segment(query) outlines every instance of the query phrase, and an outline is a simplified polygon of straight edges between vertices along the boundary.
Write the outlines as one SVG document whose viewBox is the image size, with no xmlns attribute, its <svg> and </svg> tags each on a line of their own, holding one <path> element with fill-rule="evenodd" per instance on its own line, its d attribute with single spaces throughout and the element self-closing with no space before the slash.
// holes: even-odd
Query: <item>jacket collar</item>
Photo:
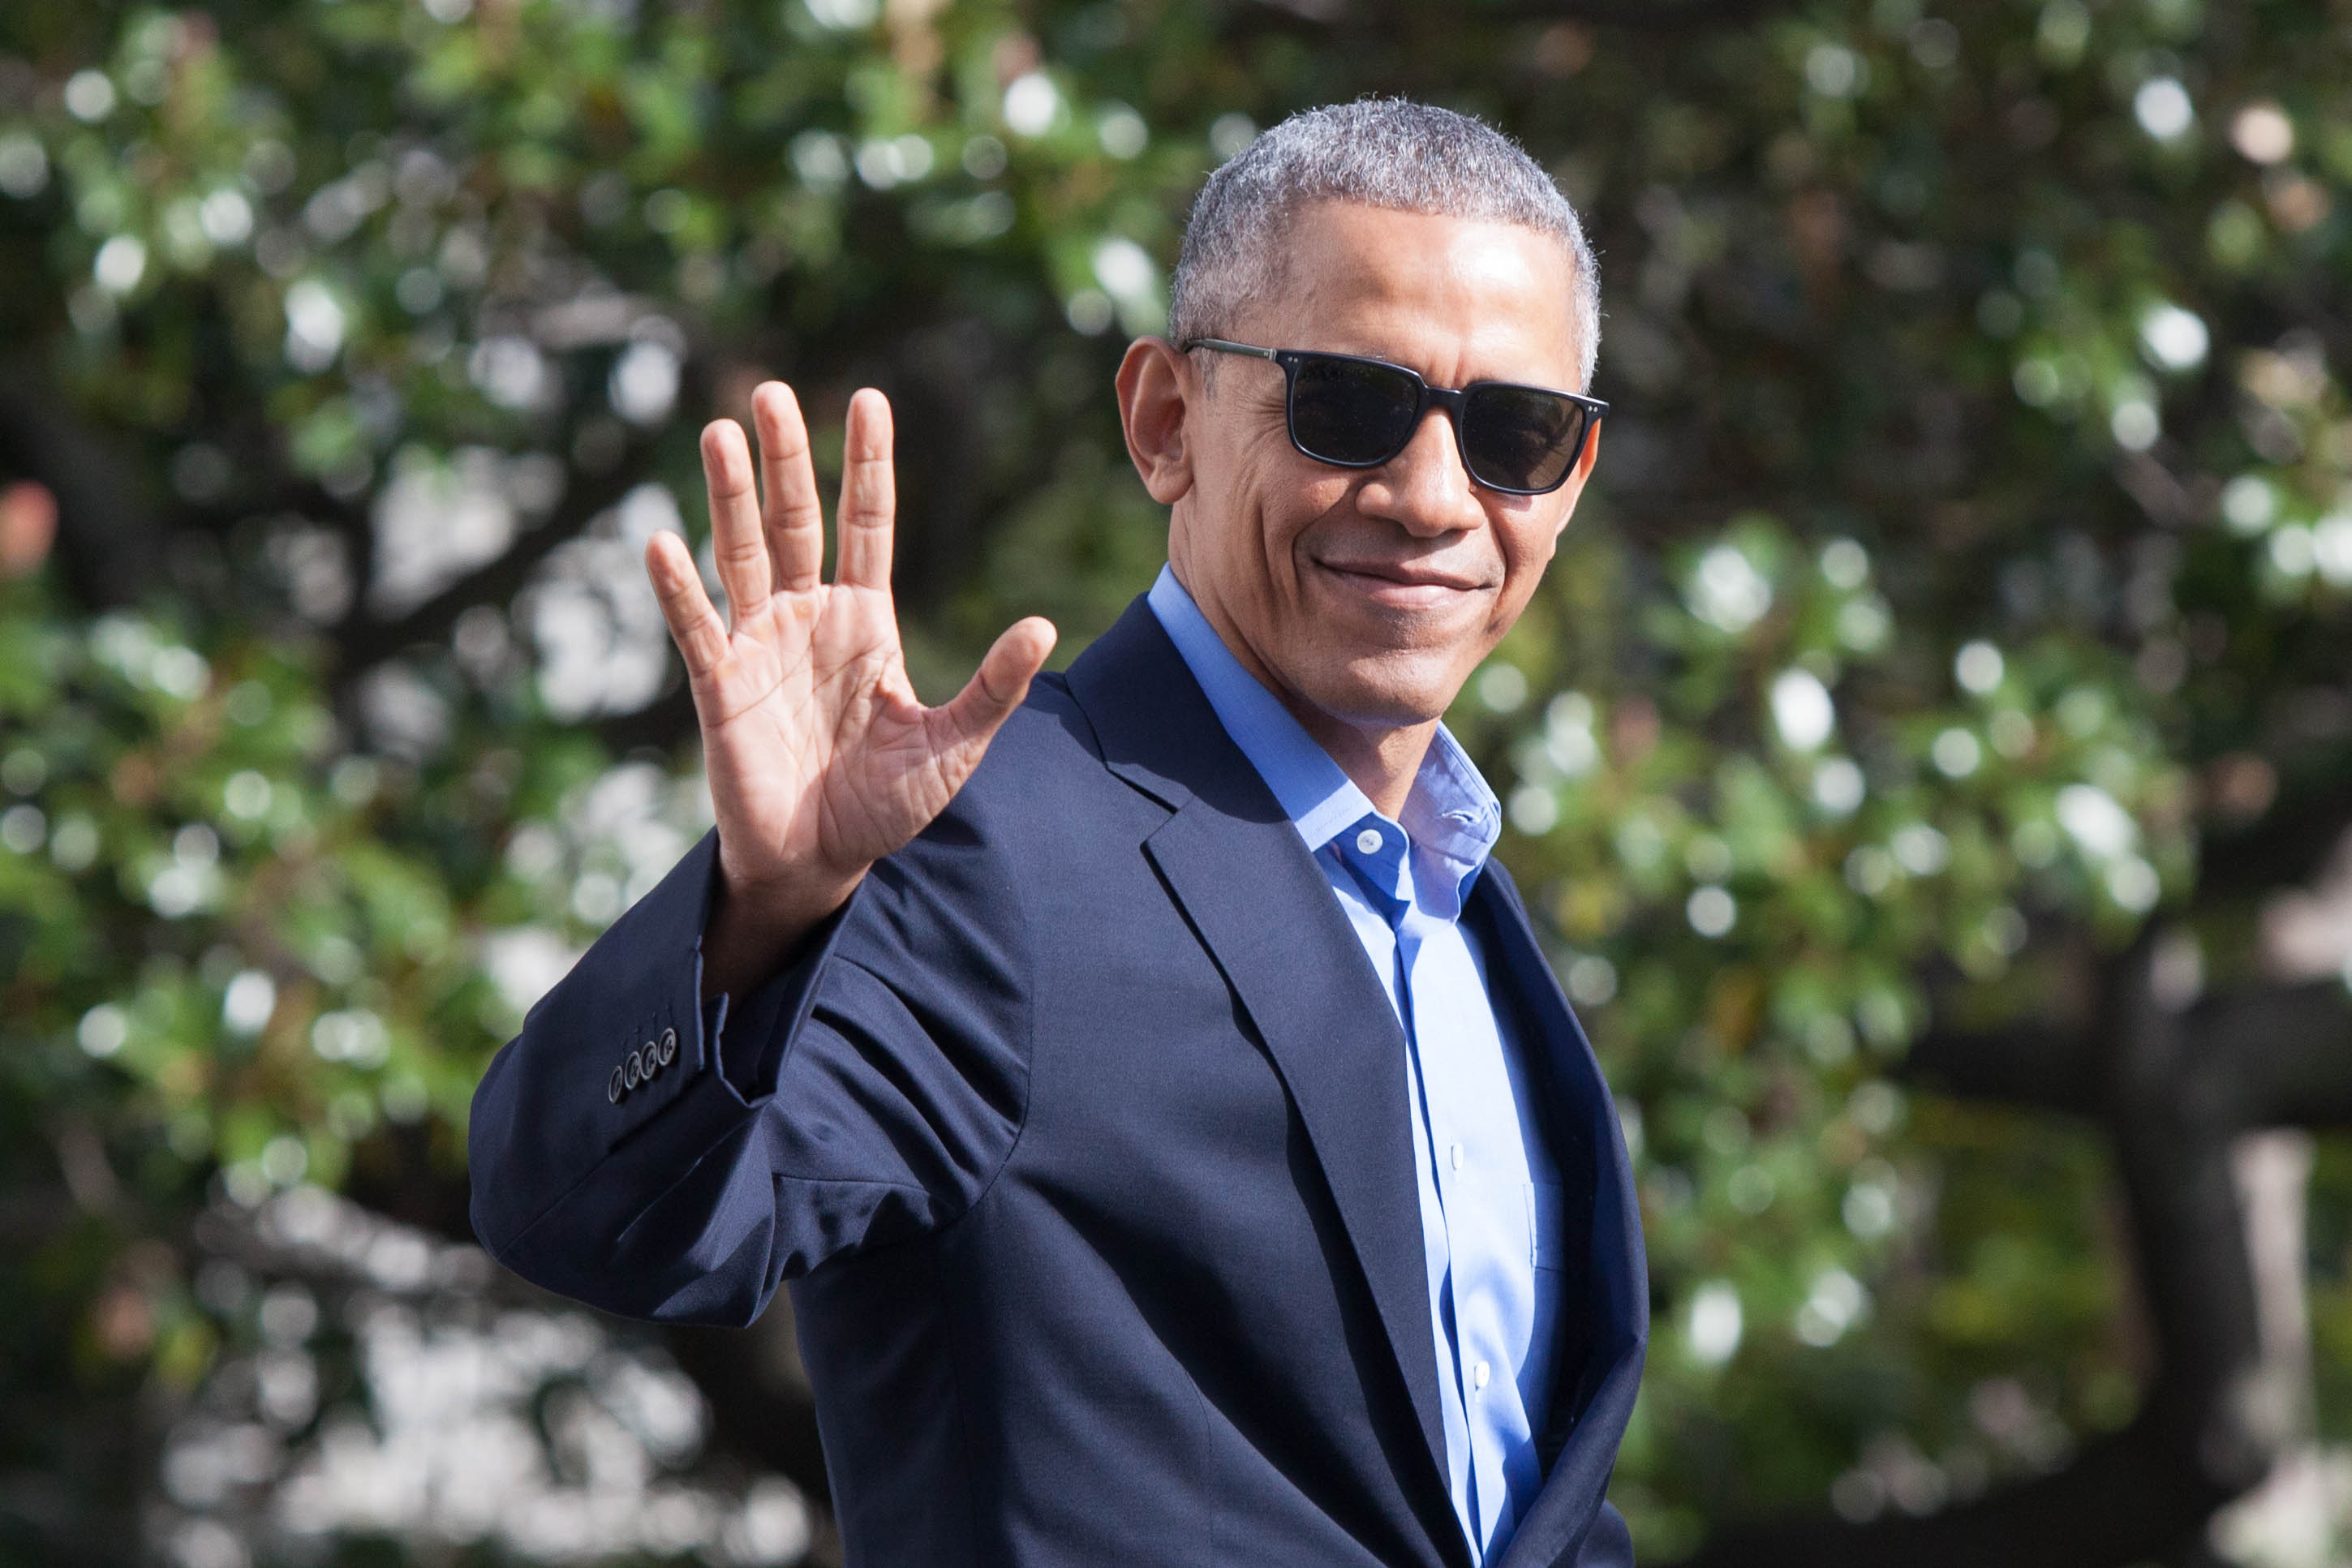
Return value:
<svg viewBox="0 0 2352 1568">
<path fill-rule="evenodd" d="M 1360 1267 L 1423 1440 L 1426 1461 L 1415 1506 L 1450 1559 L 1467 1552 L 1444 1484 L 1444 1456 L 1399 1022 L 1376 974 L 1286 810 L 1229 735 L 1160 623 L 1141 597 L 1068 670 L 1069 689 L 1093 727 L 1107 768 L 1171 811 L 1144 847 L 1248 1012 L 1296 1104 Z M 1593 1526 L 1638 1385 L 1647 1334 L 1646 1272 L 1629 1161 L 1599 1066 L 1541 952 L 1508 875 L 1495 864 L 1476 881 L 1472 899 L 1546 1055 L 1561 1149 L 1590 1184 L 1589 1287 L 1579 1311 L 1562 1314 L 1562 1331 L 1582 1338 L 1581 1354 L 1562 1357 L 1544 1444 L 1559 1452 L 1535 1505 L 1515 1531 L 1504 1568 L 1563 1561 Z M 1330 963 L 1299 964 L 1301 947 L 1334 955 Z"/>
<path fill-rule="evenodd" d="M 1436 1539 L 1467 1552 L 1448 1493 L 1406 1092 L 1402 1028 L 1364 951 L 1286 812 L 1229 736 L 1158 620 L 1140 599 L 1068 669 L 1069 689 L 1095 730 L 1108 768 L 1172 811 L 1144 848 L 1246 1009 L 1296 1105 L 1364 1277 L 1423 1439 L 1415 1507 Z M 1331 955 L 1332 962 L 1299 963 L 1301 950 Z"/>
<path fill-rule="evenodd" d="M 1582 1297 L 1560 1315 L 1559 1333 L 1572 1340 L 1559 1358 L 1549 1414 L 1538 1441 L 1548 1465 L 1546 1483 L 1515 1531 L 1499 1568 L 1524 1568 L 1577 1561 L 1580 1545 L 1593 1527 L 1638 1391 L 1649 1329 L 1646 1259 L 1628 1151 L 1600 1065 L 1537 940 L 1509 873 L 1496 862 L 1481 880 L 1475 903 L 1494 971 L 1506 977 L 1530 1025 L 1525 1038 L 1543 1043 L 1543 1075 L 1549 1082 L 1547 1123 L 1566 1189 L 1583 1200 L 1568 1218 L 1584 1234 L 1569 1239 L 1569 1256 L 1587 1260 Z"/>
<path fill-rule="evenodd" d="M 1379 815 L 1367 797 L 1277 697 L 1230 652 L 1171 567 L 1165 565 L 1145 599 L 1228 735 L 1255 768 L 1293 821 L 1310 853 L 1373 816 L 1412 846 L 1417 867 L 1412 877 L 1430 906 L 1449 919 L 1457 915 L 1500 834 L 1502 809 L 1492 789 L 1444 725 L 1437 725 L 1399 818 Z"/>
</svg>

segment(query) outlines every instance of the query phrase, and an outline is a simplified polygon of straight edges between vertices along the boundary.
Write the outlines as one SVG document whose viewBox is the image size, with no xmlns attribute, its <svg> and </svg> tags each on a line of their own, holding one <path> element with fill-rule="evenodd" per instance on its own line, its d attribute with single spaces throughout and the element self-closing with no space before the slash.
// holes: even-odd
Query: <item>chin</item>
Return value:
<svg viewBox="0 0 2352 1568">
<path fill-rule="evenodd" d="M 1454 660 L 1436 661 L 1424 654 L 1391 653 L 1357 657 L 1317 672 L 1320 677 L 1304 695 L 1318 706 L 1337 718 L 1361 727 L 1404 727 L 1438 720 L 1451 706 L 1467 676 L 1467 669 L 1456 669 Z"/>
</svg>

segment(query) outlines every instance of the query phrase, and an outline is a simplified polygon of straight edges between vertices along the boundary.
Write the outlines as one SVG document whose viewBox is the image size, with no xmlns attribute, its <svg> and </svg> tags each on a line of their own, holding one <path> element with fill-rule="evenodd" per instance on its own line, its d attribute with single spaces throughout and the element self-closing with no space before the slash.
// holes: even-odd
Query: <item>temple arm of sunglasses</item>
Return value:
<svg viewBox="0 0 2352 1568">
<path fill-rule="evenodd" d="M 1271 361 L 1278 361 L 1278 355 L 1276 350 L 1219 339 L 1198 338 L 1186 340 L 1181 347 L 1186 352 L 1195 349 L 1206 349 L 1217 351 L 1258 358 Z"/>
</svg>

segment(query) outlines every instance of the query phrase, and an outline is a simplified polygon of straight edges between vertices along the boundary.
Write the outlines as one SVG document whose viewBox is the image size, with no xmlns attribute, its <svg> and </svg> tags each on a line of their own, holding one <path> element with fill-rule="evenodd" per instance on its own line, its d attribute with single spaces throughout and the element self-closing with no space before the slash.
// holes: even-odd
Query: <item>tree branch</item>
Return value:
<svg viewBox="0 0 2352 1568">
<path fill-rule="evenodd" d="M 58 554 L 68 589 L 82 604 L 100 610 L 134 605 L 160 582 L 167 537 L 161 524 L 119 479 L 127 467 L 63 412 L 63 402 L 21 367 L 0 378 L 0 475 L 30 478 L 47 486 L 58 501 Z"/>
<path fill-rule="evenodd" d="M 698 724 L 690 687 L 673 664 L 673 683 L 651 703 L 635 712 L 611 716 L 593 722 L 592 728 L 612 755 L 623 756 L 640 747 L 650 747 L 667 754 L 698 734 Z"/>
<path fill-rule="evenodd" d="M 2352 1012 L 2338 984 L 2266 988 L 2218 996 L 2179 1013 L 2160 1006 L 2149 981 L 2153 936 L 2107 967 L 2100 1018 L 2084 1031 L 2032 1024 L 1988 1033 L 1933 1032 L 1915 1046 L 1906 1076 L 1968 1097 L 2095 1116 L 2111 1137 L 2131 1228 L 2135 1264 L 2158 1340 L 2158 1370 L 2137 1419 L 2125 1431 L 2092 1443 L 2063 1469 L 1929 1516 L 1849 1523 L 1822 1514 L 1727 1530 L 1692 1560 L 1695 1568 L 1748 1568 L 1802 1562 L 1815 1568 L 2113 1568 L 2195 1552 L 2211 1512 L 2263 1478 L 2286 1435 L 2252 1394 L 2263 1364 L 2254 1283 L 2231 1151 L 2241 1134 L 2258 1125 L 2352 1125 Z"/>
<path fill-rule="evenodd" d="M 2288 1125 L 2315 1130 L 2352 1127 L 2352 998 L 2333 979 L 2311 984 L 2253 988 L 2207 998 L 2180 1015 L 2175 1027 L 2179 1059 L 2169 1082 L 2222 1117 L 2234 1131 Z M 1914 1045 L 1900 1076 L 1957 1096 L 2087 1116 L 2112 1115 L 2113 1064 L 2099 1052 L 2096 1031 L 2070 1031 L 2037 1021 L 1988 1032 L 1933 1030 Z"/>
<path fill-rule="evenodd" d="M 334 636 L 341 657 L 339 677 L 347 682 L 413 644 L 443 640 L 464 611 L 480 602 L 503 602 L 526 586 L 534 569 L 561 545 L 578 535 L 597 515 L 618 502 L 645 477 L 640 449 L 603 475 L 583 482 L 574 475 L 554 513 L 494 559 L 392 621 L 375 621 L 358 603 Z"/>
<path fill-rule="evenodd" d="M 2352 827 L 2352 791 L 2341 787 L 2347 768 L 2339 766 L 2315 771 L 2315 786 L 2282 800 L 2250 826 L 2235 831 L 2209 829 L 2201 843 L 2196 887 L 2199 902 L 2254 895 L 2277 887 L 2308 881 Z"/>
<path fill-rule="evenodd" d="M 1748 22 L 1762 15 L 1789 8 L 1784 0 L 1509 0 L 1471 6 L 1472 18 L 1480 23 L 1539 22 L 1578 22 L 1643 31 L 1666 32 L 1686 27 L 1734 26 Z M 1343 0 L 1260 0 L 1260 5 L 1307 24 L 1359 30 L 1386 30 L 1393 16 L 1393 6 L 1357 12 Z"/>
</svg>

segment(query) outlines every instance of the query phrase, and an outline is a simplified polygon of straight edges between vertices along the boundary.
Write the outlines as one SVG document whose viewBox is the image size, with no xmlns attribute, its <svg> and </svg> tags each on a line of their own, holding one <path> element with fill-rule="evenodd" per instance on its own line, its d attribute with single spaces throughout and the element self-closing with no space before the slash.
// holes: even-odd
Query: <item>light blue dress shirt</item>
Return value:
<svg viewBox="0 0 2352 1568">
<path fill-rule="evenodd" d="M 1516 1030 L 1489 996 L 1484 954 L 1458 916 L 1500 830 L 1499 802 L 1456 742 L 1439 727 L 1398 821 L 1383 816 L 1272 694 L 1231 654 L 1170 568 L 1163 568 L 1147 599 L 1227 732 L 1261 775 L 1329 881 L 1403 1025 L 1408 1102 L 1415 1120 L 1415 1160 L 1451 1496 L 1477 1562 L 1498 1556 L 1542 1484 L 1533 1434 L 1549 1402 L 1561 1274 L 1559 1177 L 1538 1126 Z"/>
</svg>

